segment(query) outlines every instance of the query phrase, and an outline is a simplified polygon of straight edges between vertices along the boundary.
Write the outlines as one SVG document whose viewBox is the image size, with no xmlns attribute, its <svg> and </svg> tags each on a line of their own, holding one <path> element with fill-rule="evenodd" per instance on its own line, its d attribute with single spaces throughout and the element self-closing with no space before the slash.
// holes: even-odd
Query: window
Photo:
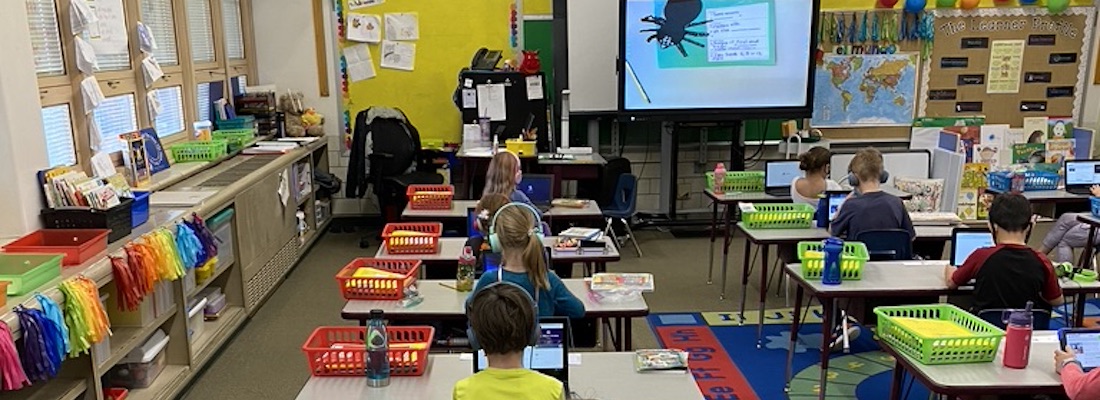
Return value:
<svg viewBox="0 0 1100 400">
<path fill-rule="evenodd" d="M 145 24 L 153 34 L 157 44 L 157 49 L 152 53 L 161 66 L 179 65 L 179 61 L 171 0 L 141 0 L 141 22 Z"/>
<path fill-rule="evenodd" d="M 88 1 L 89 5 L 98 17 L 98 23 L 91 24 L 85 32 L 83 37 L 90 43 L 95 50 L 97 62 L 96 71 L 120 71 L 132 69 L 128 42 L 130 29 L 127 22 L 124 1 L 117 0 L 115 1 Z"/>
<path fill-rule="evenodd" d="M 186 7 L 191 54 L 192 58 L 195 63 L 211 63 L 216 61 L 214 39 L 211 18 L 211 10 L 209 0 L 186 0 Z"/>
<path fill-rule="evenodd" d="M 186 129 L 184 123 L 182 90 L 182 86 L 172 86 L 174 87 L 163 88 L 155 90 L 155 94 L 160 106 L 160 111 L 154 122 L 154 127 L 158 136 L 162 138 L 183 132 Z"/>
<path fill-rule="evenodd" d="M 50 167 L 77 164 L 70 108 L 67 103 L 43 108 L 41 114 L 45 137 L 48 161 Z"/>
<path fill-rule="evenodd" d="M 36 71 L 39 77 L 65 75 L 65 70 L 61 37 L 58 22 L 58 18 L 54 0 L 25 0 Z"/>
<path fill-rule="evenodd" d="M 197 87 L 197 116 L 196 121 L 212 121 L 211 114 L 212 103 L 211 96 L 211 83 L 200 83 Z"/>
<path fill-rule="evenodd" d="M 221 0 L 222 11 L 223 27 L 225 36 L 226 50 L 228 59 L 233 60 L 241 60 L 245 59 L 245 50 L 244 39 L 241 16 L 241 7 L 240 0 Z"/>
<path fill-rule="evenodd" d="M 100 135 L 100 151 L 110 153 L 121 151 L 124 147 L 119 136 L 126 133 L 138 131 L 135 97 L 132 93 L 117 96 L 107 97 L 93 113 L 94 119 L 98 127 Z"/>
</svg>

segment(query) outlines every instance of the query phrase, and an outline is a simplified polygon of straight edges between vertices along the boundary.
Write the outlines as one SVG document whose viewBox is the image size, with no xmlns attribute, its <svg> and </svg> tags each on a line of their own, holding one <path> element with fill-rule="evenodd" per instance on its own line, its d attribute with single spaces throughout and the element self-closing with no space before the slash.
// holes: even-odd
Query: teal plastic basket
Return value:
<svg viewBox="0 0 1100 400">
<path fill-rule="evenodd" d="M 793 229 L 808 228 L 812 226 L 815 210 L 812 206 L 805 204 L 742 204 L 742 220 L 746 227 L 754 229 Z"/>
<path fill-rule="evenodd" d="M 989 323 L 951 304 L 931 304 L 925 305 L 878 307 L 874 309 L 878 321 L 877 336 L 899 353 L 904 354 L 926 365 L 936 365 L 993 362 L 1005 332 Z M 970 335 L 929 337 L 924 333 L 915 331 L 899 323 L 898 318 L 909 318 L 948 321 L 970 332 Z"/>
</svg>

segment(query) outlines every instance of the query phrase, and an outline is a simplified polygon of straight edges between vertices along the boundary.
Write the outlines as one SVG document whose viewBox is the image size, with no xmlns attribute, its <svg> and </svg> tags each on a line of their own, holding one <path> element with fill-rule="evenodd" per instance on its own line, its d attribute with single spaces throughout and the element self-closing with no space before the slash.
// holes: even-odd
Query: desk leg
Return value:
<svg viewBox="0 0 1100 400">
<path fill-rule="evenodd" d="M 724 208 L 724 234 L 723 249 L 721 294 L 720 295 L 720 300 L 724 300 L 726 293 L 726 280 L 728 265 L 729 248 L 732 242 L 731 227 L 731 209 L 727 204 Z"/>
<path fill-rule="evenodd" d="M 1073 311 L 1072 320 L 1070 321 L 1071 327 L 1083 327 L 1084 321 L 1084 309 L 1086 306 L 1086 300 L 1085 302 L 1087 296 L 1083 293 L 1079 293 L 1074 295 L 1074 307 Z"/>
<path fill-rule="evenodd" d="M 1096 234 L 1098 226 L 1090 225 L 1089 230 L 1088 240 L 1082 251 L 1081 258 L 1078 266 L 1082 268 L 1091 268 L 1092 264 L 1093 250 L 1093 243 L 1095 243 Z"/>
<path fill-rule="evenodd" d="M 607 272 L 607 263 L 605 262 L 597 262 L 595 268 L 597 273 L 603 273 Z"/>
<path fill-rule="evenodd" d="M 823 338 L 820 353 L 819 399 L 823 400 L 826 398 L 827 390 L 828 367 L 830 358 L 830 344 L 832 340 L 831 336 L 834 322 L 834 298 L 821 296 L 819 299 L 823 309 L 822 328 Z"/>
<path fill-rule="evenodd" d="M 708 269 L 707 284 L 712 284 L 712 275 L 714 263 L 714 247 L 716 239 L 717 221 L 719 203 L 716 201 L 712 201 L 712 216 L 710 234 L 710 245 Z"/>
<path fill-rule="evenodd" d="M 763 314 L 765 310 L 766 301 L 768 288 L 767 283 L 769 262 L 768 261 L 770 245 L 764 244 L 766 245 L 762 245 L 762 250 L 760 277 L 759 306 L 758 308 L 759 314 L 757 325 L 757 341 L 756 345 L 757 349 L 762 349 L 762 343 Z"/>
<path fill-rule="evenodd" d="M 905 384 L 905 375 L 904 370 L 900 364 L 900 363 L 895 362 L 895 366 L 892 375 L 892 379 L 890 395 L 890 400 L 900 400 L 903 390 L 902 388 Z"/>
<path fill-rule="evenodd" d="M 623 349 L 620 351 L 632 351 L 632 318 L 624 318 L 623 321 L 624 325 L 623 342 Z"/>
<path fill-rule="evenodd" d="M 747 290 L 750 266 L 750 248 L 751 244 L 750 240 L 746 236 L 742 267 L 742 279 L 740 310 L 739 314 L 740 318 L 740 325 L 743 325 L 745 318 L 744 314 L 747 295 Z"/>
<path fill-rule="evenodd" d="M 790 382 L 792 378 L 793 360 L 794 355 L 797 344 L 798 332 L 800 328 L 800 320 L 802 303 L 804 294 L 804 290 L 801 285 L 797 285 L 790 335 L 790 339 L 786 361 L 785 378 L 785 385 L 784 389 L 785 393 L 789 393 L 790 389 Z"/>
</svg>

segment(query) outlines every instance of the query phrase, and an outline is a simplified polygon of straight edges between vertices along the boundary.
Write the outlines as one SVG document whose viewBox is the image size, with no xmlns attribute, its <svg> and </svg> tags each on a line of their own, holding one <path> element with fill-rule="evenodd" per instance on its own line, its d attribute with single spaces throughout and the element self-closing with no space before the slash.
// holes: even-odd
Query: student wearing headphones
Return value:
<svg viewBox="0 0 1100 400">
<path fill-rule="evenodd" d="M 856 153 L 849 165 L 850 174 L 849 179 L 854 191 L 842 206 L 831 226 L 832 235 L 854 240 L 864 231 L 898 229 L 907 230 L 910 234 L 910 241 L 916 238 L 916 232 L 909 215 L 901 199 L 882 190 L 881 185 L 888 177 L 884 170 L 882 153 L 873 148 L 865 148 Z"/>
<path fill-rule="evenodd" d="M 569 291 L 560 278 L 550 270 L 542 241 L 543 233 L 536 209 L 523 203 L 509 203 L 498 210 L 491 220 L 489 240 L 492 251 L 501 253 L 502 265 L 498 272 L 483 274 L 476 284 L 474 296 L 483 288 L 497 282 L 510 282 L 520 286 L 535 299 L 539 316 L 563 316 L 573 318 L 580 318 L 584 316 L 585 310 L 583 303 Z"/>
<path fill-rule="evenodd" d="M 559 400 L 565 397 L 563 383 L 555 378 L 524 368 L 523 357 L 525 348 L 536 343 L 538 336 L 536 308 L 530 295 L 516 284 L 507 281 L 489 285 L 475 292 L 468 306 L 470 328 L 477 340 L 479 349 L 484 350 L 489 367 L 457 382 L 454 387 L 452 396 L 454 400 L 478 399 L 495 400 Z"/>
</svg>

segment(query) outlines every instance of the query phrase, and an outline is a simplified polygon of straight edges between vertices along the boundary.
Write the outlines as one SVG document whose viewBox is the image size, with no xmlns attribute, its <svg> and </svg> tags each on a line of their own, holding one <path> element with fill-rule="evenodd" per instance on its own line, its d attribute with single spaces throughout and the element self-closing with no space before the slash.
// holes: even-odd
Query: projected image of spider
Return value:
<svg viewBox="0 0 1100 400">
<path fill-rule="evenodd" d="M 649 16 L 642 18 L 642 22 L 657 24 L 658 28 L 644 29 L 639 32 L 655 32 L 645 40 L 649 42 L 655 39 L 663 50 L 675 45 L 685 59 L 688 54 L 683 44 L 685 41 L 705 49 L 705 44 L 688 37 L 706 37 L 709 33 L 687 30 L 690 28 L 704 25 L 712 21 L 708 20 L 697 22 L 693 22 L 700 14 L 703 8 L 702 0 L 668 0 L 664 8 L 664 17 Z"/>
</svg>

